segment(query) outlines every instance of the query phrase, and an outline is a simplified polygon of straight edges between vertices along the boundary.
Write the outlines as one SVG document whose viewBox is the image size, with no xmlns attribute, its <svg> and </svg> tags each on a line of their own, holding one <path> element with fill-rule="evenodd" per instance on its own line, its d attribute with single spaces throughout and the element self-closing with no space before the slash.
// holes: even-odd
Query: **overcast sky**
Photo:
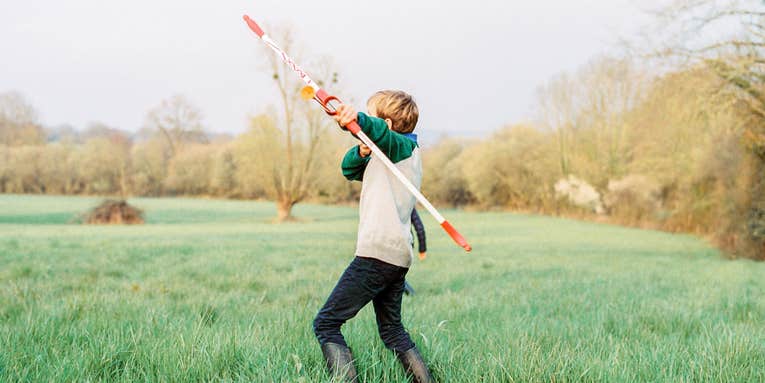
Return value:
<svg viewBox="0 0 765 383">
<path fill-rule="evenodd" d="M 630 36 L 649 19 L 644 10 L 667 1 L 601 0 L 468 1 L 396 0 L 369 2 L 346 0 L 296 1 L 275 0 L 239 1 L 139 0 L 129 1 L 48 0 L 26 1 L 0 0 L 0 92 L 15 90 L 25 95 L 39 111 L 42 124 L 53 126 L 67 123 L 81 129 L 94 120 L 131 132 L 141 127 L 147 110 L 174 94 L 184 94 L 203 111 L 207 130 L 237 133 L 246 129 L 246 117 L 277 101 L 269 73 L 262 68 L 264 51 L 255 35 L 247 29 L 241 18 L 245 12 L 266 26 L 291 24 L 306 52 L 333 57 L 343 82 L 341 98 L 358 100 L 358 108 L 373 91 L 389 88 L 403 89 L 415 96 L 421 109 L 419 133 L 432 136 L 444 134 L 479 134 L 532 117 L 535 90 L 560 71 L 573 71 L 597 55 L 614 51 L 619 36 Z"/>
</svg>

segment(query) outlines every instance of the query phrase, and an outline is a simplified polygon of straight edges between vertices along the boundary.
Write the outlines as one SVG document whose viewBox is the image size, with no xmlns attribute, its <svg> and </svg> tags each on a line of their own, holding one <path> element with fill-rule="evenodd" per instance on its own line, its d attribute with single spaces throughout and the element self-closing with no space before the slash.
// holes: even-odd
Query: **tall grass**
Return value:
<svg viewBox="0 0 765 383">
<path fill-rule="evenodd" d="M 97 202 L 96 198 L 0 196 L 0 381 L 185 382 L 210 381 L 327 382 L 320 350 L 311 332 L 311 321 L 346 265 L 350 262 L 355 244 L 356 212 L 353 208 L 301 205 L 295 211 L 302 223 L 271 225 L 276 208 L 268 203 L 208 200 L 138 199 L 131 201 L 147 212 L 148 224 L 140 226 L 90 226 L 67 224 L 71 217 Z M 408 276 L 418 295 L 404 297 L 403 317 L 406 325 L 439 380 L 451 382 L 691 382 L 706 381 L 753 382 L 765 380 L 765 265 L 745 260 L 728 261 L 695 237 L 542 217 L 497 213 L 445 212 L 473 244 L 475 251 L 466 256 L 429 220 L 429 258 L 414 264 Z M 367 307 L 343 328 L 364 382 L 400 382 L 406 379 L 394 356 L 378 340 L 372 308 Z"/>
</svg>

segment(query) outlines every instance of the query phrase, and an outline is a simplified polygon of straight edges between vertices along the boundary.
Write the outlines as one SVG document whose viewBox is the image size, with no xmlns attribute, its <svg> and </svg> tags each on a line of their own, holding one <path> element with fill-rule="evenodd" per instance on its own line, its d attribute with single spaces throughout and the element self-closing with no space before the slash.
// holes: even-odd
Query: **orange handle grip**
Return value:
<svg viewBox="0 0 765 383">
<path fill-rule="evenodd" d="M 357 134 L 361 129 L 358 123 L 354 120 L 345 126 L 345 128 L 353 134 Z"/>
</svg>

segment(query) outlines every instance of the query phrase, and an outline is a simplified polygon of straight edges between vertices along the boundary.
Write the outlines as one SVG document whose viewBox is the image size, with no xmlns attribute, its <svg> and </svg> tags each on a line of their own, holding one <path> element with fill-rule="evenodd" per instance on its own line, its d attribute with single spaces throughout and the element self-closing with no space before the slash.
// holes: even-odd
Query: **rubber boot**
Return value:
<svg viewBox="0 0 765 383">
<path fill-rule="evenodd" d="M 435 381 L 431 375 L 423 359 L 416 347 L 412 347 L 411 349 L 405 352 L 398 352 L 396 353 L 404 369 L 408 375 L 412 377 L 412 383 L 435 383 Z"/>
<path fill-rule="evenodd" d="M 322 352 L 326 361 L 330 374 L 335 379 L 337 379 L 343 382 L 356 383 L 357 381 L 357 375 L 355 367 L 353 363 L 353 358 L 350 350 L 348 347 L 338 344 L 327 342 L 321 346 Z"/>
</svg>

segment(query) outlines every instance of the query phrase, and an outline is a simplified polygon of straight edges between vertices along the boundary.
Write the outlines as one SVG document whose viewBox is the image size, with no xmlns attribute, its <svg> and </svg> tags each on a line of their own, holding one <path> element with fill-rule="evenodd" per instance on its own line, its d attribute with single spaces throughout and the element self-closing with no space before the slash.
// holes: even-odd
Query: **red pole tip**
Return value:
<svg viewBox="0 0 765 383">
<path fill-rule="evenodd" d="M 471 252 L 472 248 L 467 242 L 464 238 L 449 222 L 445 220 L 441 225 L 442 227 L 458 245 L 464 248 L 466 252 Z"/>
<path fill-rule="evenodd" d="M 258 24 L 247 15 L 243 15 L 243 19 L 247 24 L 250 29 L 260 37 L 262 37 L 264 34 L 263 30 L 258 26 Z"/>
</svg>

